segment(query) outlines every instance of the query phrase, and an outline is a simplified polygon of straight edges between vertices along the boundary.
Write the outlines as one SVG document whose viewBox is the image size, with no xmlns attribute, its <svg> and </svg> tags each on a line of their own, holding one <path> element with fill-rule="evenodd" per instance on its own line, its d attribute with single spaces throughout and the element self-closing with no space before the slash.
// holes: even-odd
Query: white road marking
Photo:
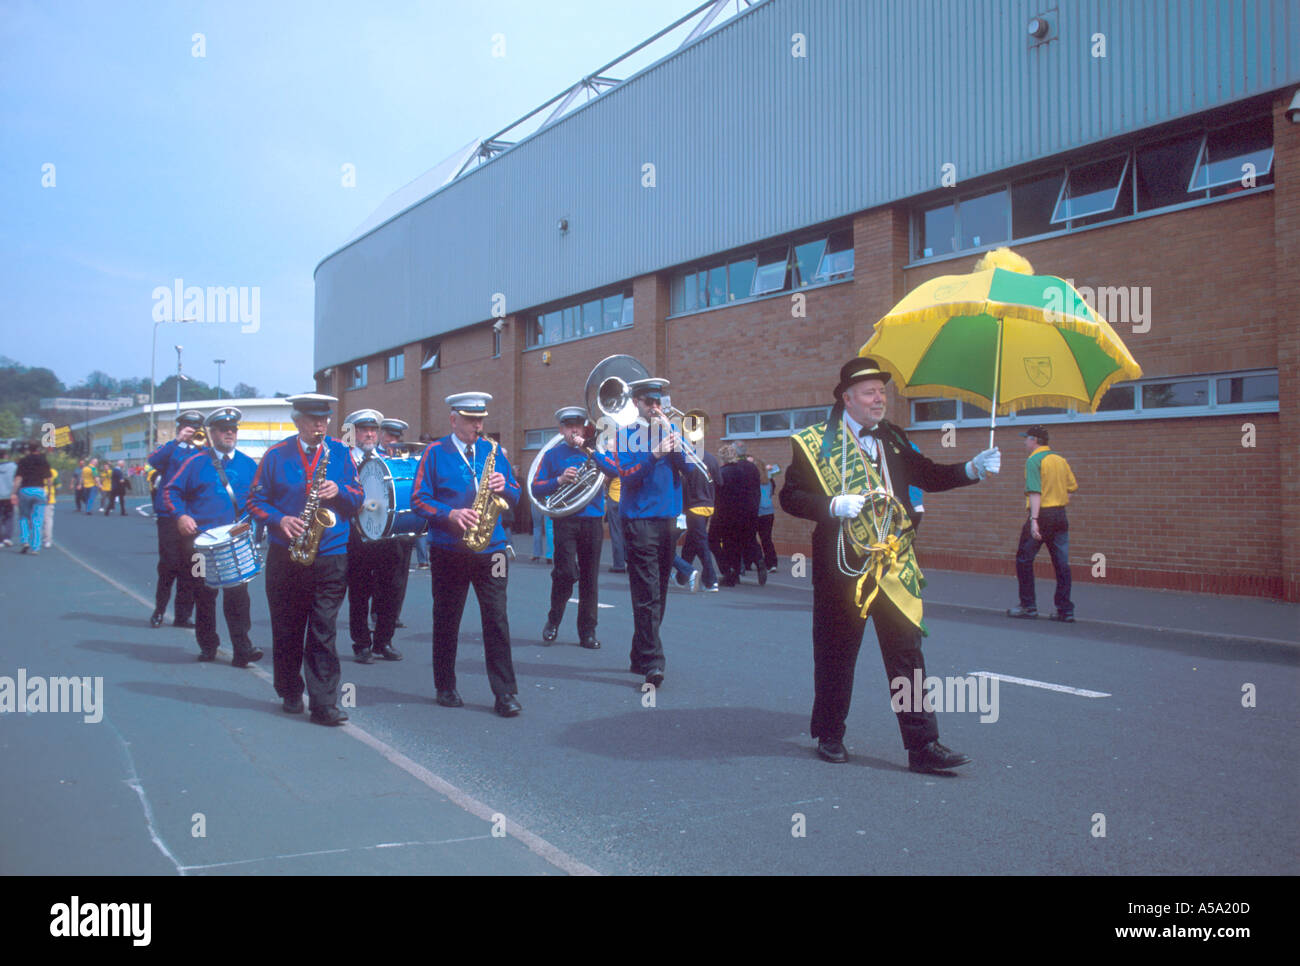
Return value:
<svg viewBox="0 0 1300 966">
<path fill-rule="evenodd" d="M 982 671 L 973 671 L 968 673 L 973 676 L 995 679 L 1001 682 L 1012 683 L 1091 698 L 1101 698 L 1113 696 L 1109 693 L 1089 690 L 1006 675 L 998 673 Z"/>
<path fill-rule="evenodd" d="M 150 837 L 156 846 L 175 867 L 180 875 L 185 875 L 185 869 L 168 848 L 157 831 L 152 809 L 137 773 L 128 743 L 111 721 L 107 723 L 120 743 L 130 775 L 126 782 L 136 793 L 141 803 Z"/>
<path fill-rule="evenodd" d="M 248 859 L 180 867 L 185 871 L 202 870 L 305 857 L 411 846 L 431 846 L 444 845 L 490 838 L 490 834 L 431 841 L 420 841 L 385 843 L 361 847 L 332 849 L 275 855 Z"/>
<path fill-rule="evenodd" d="M 349 722 L 342 726 L 341 730 L 377 751 L 386 759 L 431 789 L 477 817 L 494 823 L 494 817 L 503 813 L 481 802 L 461 789 L 431 772 L 358 726 Z M 549 863 L 572 875 L 600 875 L 597 871 L 581 862 L 507 817 L 504 830 Z M 123 593 L 142 604 L 152 612 L 155 604 L 73 554 L 64 547 L 59 547 L 70 559 Z M 180 870 L 184 869 L 153 833 L 152 814 L 136 778 L 137 792 L 145 805 L 151 833 L 156 843 Z M 256 665 L 250 665 L 250 670 L 266 682 L 273 683 L 273 675 Z M 231 656 L 224 644 L 217 652 L 224 657 Z"/>
</svg>

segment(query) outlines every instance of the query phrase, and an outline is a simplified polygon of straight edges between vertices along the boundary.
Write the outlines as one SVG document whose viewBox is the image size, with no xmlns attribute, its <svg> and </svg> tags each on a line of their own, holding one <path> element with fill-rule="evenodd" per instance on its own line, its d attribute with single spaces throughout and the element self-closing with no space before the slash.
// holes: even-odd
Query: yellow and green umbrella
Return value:
<svg viewBox="0 0 1300 966">
<path fill-rule="evenodd" d="M 877 322 L 873 336 L 860 351 L 890 372 L 904 397 L 932 396 L 961 399 L 1000 415 L 1028 407 L 1057 406 L 1093 411 L 1114 382 L 1140 378 L 1142 370 L 1112 327 L 1064 279 L 1033 275 L 1029 261 L 1007 249 L 1000 249 L 982 258 L 973 274 L 936 277 L 917 287 Z"/>
</svg>

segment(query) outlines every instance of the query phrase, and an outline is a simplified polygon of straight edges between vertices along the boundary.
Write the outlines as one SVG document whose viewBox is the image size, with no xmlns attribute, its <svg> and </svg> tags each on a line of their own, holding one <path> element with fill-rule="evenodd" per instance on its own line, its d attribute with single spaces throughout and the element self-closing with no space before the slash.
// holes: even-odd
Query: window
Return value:
<svg viewBox="0 0 1300 966">
<path fill-rule="evenodd" d="M 744 438 L 783 437 L 824 420 L 829 416 L 830 406 L 746 413 L 730 414 L 726 416 L 726 439 Z"/>
<path fill-rule="evenodd" d="M 979 195 L 917 207 L 912 218 L 912 256 L 917 259 L 937 258 L 964 251 L 988 248 L 1000 243 L 1077 230 L 1147 212 L 1219 198 L 1273 184 L 1272 118 L 1265 112 L 1251 119 L 1211 128 L 1194 129 L 1134 146 L 1130 151 L 1099 160 L 1087 158 L 1001 186 L 992 186 Z M 802 255 L 797 259 L 802 285 L 808 277 Z"/>
<path fill-rule="evenodd" d="M 791 243 L 768 244 L 755 253 L 743 253 L 726 261 L 694 266 L 674 274 L 672 281 L 670 300 L 670 315 L 679 315 L 821 283 L 852 277 L 854 266 L 852 230 L 843 229 L 830 234 Z"/>
<path fill-rule="evenodd" d="M 347 386 L 349 390 L 364 388 L 367 384 L 367 364 L 363 363 L 355 366 L 352 366 L 349 373 L 349 380 Z"/>
<path fill-rule="evenodd" d="M 554 436 L 556 431 L 552 429 L 534 429 L 525 431 L 525 438 L 523 446 L 524 450 L 539 450 Z"/>
<path fill-rule="evenodd" d="M 1009 427 L 1037 422 L 1048 424 L 1129 419 L 1202 416 L 1225 412 L 1278 412 L 1278 375 L 1276 370 L 1205 376 L 1149 379 L 1112 386 L 1101 399 L 1096 413 L 1076 412 L 1055 407 L 1032 407 L 998 418 L 998 425 Z M 946 422 L 987 425 L 989 414 L 982 408 L 962 401 L 937 399 L 911 399 L 912 424 L 914 428 L 936 428 Z"/>
<path fill-rule="evenodd" d="M 441 363 L 440 342 L 426 342 L 423 347 L 423 360 L 420 368 L 423 371 L 439 371 L 441 367 Z"/>
<path fill-rule="evenodd" d="M 527 342 L 529 347 L 548 345 L 589 336 L 626 327 L 632 324 L 633 301 L 630 289 L 580 301 L 537 314 L 527 330 Z"/>
<path fill-rule="evenodd" d="M 1009 212 L 1008 191 L 1001 190 L 960 201 L 958 205 L 958 215 L 961 227 L 962 247 L 967 248 L 986 246 L 1007 240 L 1009 236 L 1008 216 Z"/>
<path fill-rule="evenodd" d="M 1052 224 L 1056 224 L 1114 210 L 1119 199 L 1123 180 L 1128 168 L 1128 155 L 1072 168 L 1068 171 L 1051 219 Z"/>
<path fill-rule="evenodd" d="M 387 370 L 386 381 L 394 381 L 401 380 L 404 376 L 404 353 L 398 352 L 387 357 Z"/>
<path fill-rule="evenodd" d="M 829 238 L 815 277 L 814 281 L 827 281 L 852 275 L 854 267 L 854 255 L 852 233 L 846 230 L 834 233 Z"/>
<path fill-rule="evenodd" d="M 1228 186 L 1236 190 L 1244 189 L 1243 179 L 1253 173 L 1257 184 L 1261 177 L 1270 175 L 1273 157 L 1271 121 L 1265 117 L 1210 131 L 1205 135 L 1187 191 L 1191 192 Z"/>
</svg>

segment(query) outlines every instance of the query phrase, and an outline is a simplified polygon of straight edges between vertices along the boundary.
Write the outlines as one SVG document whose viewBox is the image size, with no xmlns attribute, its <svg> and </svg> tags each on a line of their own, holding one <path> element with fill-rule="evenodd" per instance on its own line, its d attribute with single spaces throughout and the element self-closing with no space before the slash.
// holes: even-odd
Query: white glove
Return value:
<svg viewBox="0 0 1300 966">
<path fill-rule="evenodd" d="M 1000 450 L 996 447 L 981 452 L 967 462 L 965 469 L 969 479 L 976 479 L 983 480 L 987 474 L 996 474 L 1000 472 L 1001 462 Z"/>
<path fill-rule="evenodd" d="M 867 499 L 866 494 L 847 494 L 833 497 L 830 508 L 832 516 L 842 518 L 856 518 L 862 511 Z"/>
</svg>

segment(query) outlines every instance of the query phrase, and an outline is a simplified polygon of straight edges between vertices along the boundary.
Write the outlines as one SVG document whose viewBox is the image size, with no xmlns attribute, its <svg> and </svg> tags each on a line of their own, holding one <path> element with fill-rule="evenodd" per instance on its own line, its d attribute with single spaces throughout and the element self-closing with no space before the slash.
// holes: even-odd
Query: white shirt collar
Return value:
<svg viewBox="0 0 1300 966">
<path fill-rule="evenodd" d="M 846 428 L 853 438 L 857 440 L 872 458 L 876 458 L 876 446 L 877 440 L 872 435 L 860 436 L 863 425 L 851 417 L 846 411 L 843 415 Z"/>
</svg>

